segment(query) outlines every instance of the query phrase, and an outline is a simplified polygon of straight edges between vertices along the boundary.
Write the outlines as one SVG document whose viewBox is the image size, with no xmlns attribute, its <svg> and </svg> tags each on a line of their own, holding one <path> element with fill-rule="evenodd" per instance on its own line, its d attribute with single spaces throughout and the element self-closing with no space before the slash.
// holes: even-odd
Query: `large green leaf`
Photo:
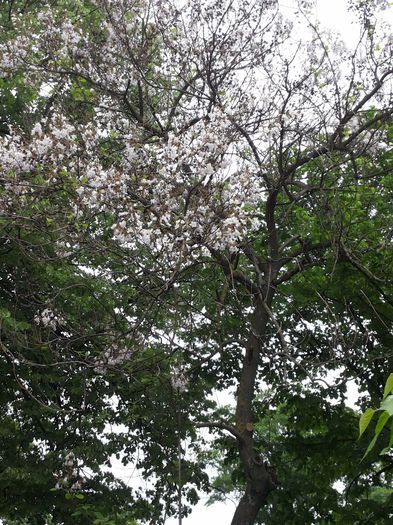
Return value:
<svg viewBox="0 0 393 525">
<path fill-rule="evenodd" d="M 384 389 L 383 398 L 384 399 L 392 392 L 393 388 L 393 373 L 391 373 L 388 378 L 385 385 Z"/>
<path fill-rule="evenodd" d="M 379 436 L 383 429 L 390 416 L 388 412 L 384 411 L 380 416 L 377 422 L 375 429 L 375 435 L 378 436 Z"/>
<path fill-rule="evenodd" d="M 369 444 L 367 448 L 365 453 L 364 454 L 362 459 L 363 459 L 371 452 L 375 445 L 378 438 L 378 435 L 375 435 Z"/>
<path fill-rule="evenodd" d="M 362 415 L 359 420 L 359 438 L 361 437 L 369 425 L 372 419 L 375 412 L 375 410 L 371 408 L 368 408 Z"/>
</svg>

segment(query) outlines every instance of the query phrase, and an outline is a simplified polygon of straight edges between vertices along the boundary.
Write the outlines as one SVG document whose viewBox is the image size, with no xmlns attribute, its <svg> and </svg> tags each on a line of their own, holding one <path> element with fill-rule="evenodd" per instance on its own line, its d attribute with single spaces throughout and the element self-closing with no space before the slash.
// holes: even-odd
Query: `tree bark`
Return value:
<svg viewBox="0 0 393 525">
<path fill-rule="evenodd" d="M 277 486 L 269 469 L 254 449 L 252 407 L 256 378 L 261 352 L 261 343 L 269 318 L 268 312 L 261 297 L 257 297 L 255 309 L 251 321 L 251 330 L 246 343 L 246 348 L 238 390 L 236 413 L 236 429 L 240 436 L 239 443 L 240 458 L 246 478 L 246 487 L 245 492 L 236 509 L 231 525 L 254 525 L 259 509 L 266 503 L 268 495 Z M 269 291 L 264 303 L 270 308 L 273 296 L 273 291 Z"/>
<path fill-rule="evenodd" d="M 253 525 L 262 506 L 266 503 L 268 494 L 274 489 L 270 475 L 265 467 L 262 463 L 257 472 L 257 476 L 253 478 L 252 482 L 248 483 L 245 493 L 239 502 L 232 520 L 231 525 Z"/>
</svg>

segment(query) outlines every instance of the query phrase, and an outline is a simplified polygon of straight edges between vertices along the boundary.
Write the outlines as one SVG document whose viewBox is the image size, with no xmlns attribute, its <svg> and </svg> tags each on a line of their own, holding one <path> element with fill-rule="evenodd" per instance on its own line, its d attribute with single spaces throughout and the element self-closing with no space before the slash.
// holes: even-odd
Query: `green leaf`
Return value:
<svg viewBox="0 0 393 525">
<path fill-rule="evenodd" d="M 373 448 L 381 432 L 384 427 L 390 416 L 390 414 L 386 411 L 384 411 L 380 416 L 376 425 L 375 430 L 375 434 L 366 451 L 362 459 L 362 461 Z M 379 454 L 382 454 L 386 452 L 389 448 L 390 447 L 385 447 L 381 453 Z M 364 413 L 366 414 L 369 410 L 373 411 L 374 414 L 375 410 L 371 409 L 369 409 Z M 366 428 L 365 426 L 366 429 L 372 417 L 372 414 L 371 417 L 367 423 Z"/>
<path fill-rule="evenodd" d="M 384 427 L 390 416 L 388 412 L 387 413 L 386 411 L 382 413 L 379 418 L 375 428 L 375 435 L 378 437 Z"/>
<path fill-rule="evenodd" d="M 11 316 L 11 314 L 9 310 L 5 308 L 1 307 L 0 308 L 0 318 L 3 319 L 10 318 Z"/>
<path fill-rule="evenodd" d="M 387 446 L 392 447 L 393 445 L 393 419 L 391 423 L 390 434 L 389 445 Z"/>
<path fill-rule="evenodd" d="M 380 409 L 385 411 L 388 412 L 389 416 L 392 416 L 393 414 L 393 395 L 388 395 L 385 400 L 381 402 Z"/>
<path fill-rule="evenodd" d="M 362 458 L 362 460 L 366 457 L 373 448 L 374 447 L 378 437 L 376 434 L 368 446 L 366 451 Z"/>
<path fill-rule="evenodd" d="M 367 428 L 375 412 L 375 409 L 369 408 L 361 415 L 359 422 L 359 438 L 361 437 L 364 432 Z"/>
<path fill-rule="evenodd" d="M 392 392 L 393 388 L 393 373 L 391 373 L 388 378 L 386 382 L 383 395 L 383 399 L 384 399 Z"/>
</svg>

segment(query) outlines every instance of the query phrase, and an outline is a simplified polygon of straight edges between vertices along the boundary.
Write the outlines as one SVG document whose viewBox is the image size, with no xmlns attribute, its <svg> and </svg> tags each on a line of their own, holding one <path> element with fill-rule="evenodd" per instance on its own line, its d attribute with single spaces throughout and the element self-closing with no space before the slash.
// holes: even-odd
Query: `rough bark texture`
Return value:
<svg viewBox="0 0 393 525">
<path fill-rule="evenodd" d="M 268 235 L 269 260 L 262 269 L 256 260 L 255 268 L 258 273 L 258 292 L 255 296 L 255 308 L 251 320 L 250 332 L 248 336 L 237 396 L 236 419 L 236 431 L 240 434 L 239 445 L 240 458 L 246 478 L 246 487 L 245 492 L 238 505 L 232 521 L 232 525 L 254 525 L 259 509 L 267 502 L 268 495 L 276 486 L 274 475 L 255 451 L 253 435 L 253 419 L 252 408 L 255 389 L 255 384 L 266 328 L 270 319 L 271 307 L 275 291 L 275 282 L 280 268 L 279 255 L 279 243 L 275 220 L 275 210 L 277 202 L 277 190 L 272 189 L 266 203 L 266 220 Z"/>
<path fill-rule="evenodd" d="M 247 480 L 245 492 L 238 505 L 232 521 L 232 525 L 253 525 L 260 509 L 266 502 L 269 494 L 276 486 L 271 474 L 262 460 L 255 452 L 253 436 L 252 403 L 254 395 L 255 383 L 261 350 L 261 339 L 264 334 L 269 318 L 268 313 L 261 298 L 257 298 L 255 310 L 252 318 L 251 329 L 247 342 L 238 392 L 236 414 L 236 429 L 240 434 L 239 446 L 240 458 Z M 272 293 L 269 293 L 266 299 L 270 306 L 272 299 Z"/>
<path fill-rule="evenodd" d="M 232 521 L 232 525 L 250 525 L 254 524 L 258 513 L 260 509 L 265 503 L 268 495 L 274 487 L 272 487 L 270 477 L 263 464 L 258 476 L 253 483 L 248 483 L 246 490 L 237 507 Z M 258 481 L 262 490 L 258 490 L 256 485 Z"/>
</svg>

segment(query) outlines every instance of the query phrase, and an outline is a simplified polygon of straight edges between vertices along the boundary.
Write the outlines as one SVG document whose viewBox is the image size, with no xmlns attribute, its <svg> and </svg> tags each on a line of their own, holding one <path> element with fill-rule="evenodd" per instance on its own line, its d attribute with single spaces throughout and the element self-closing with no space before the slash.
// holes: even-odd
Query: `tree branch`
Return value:
<svg viewBox="0 0 393 525">
<path fill-rule="evenodd" d="M 199 422 L 195 423 L 195 427 L 198 428 L 215 428 L 228 431 L 234 437 L 239 441 L 241 442 L 243 441 L 243 437 L 241 433 L 236 430 L 235 428 L 228 424 L 224 422 L 220 421 L 216 421 L 212 422 Z"/>
</svg>

